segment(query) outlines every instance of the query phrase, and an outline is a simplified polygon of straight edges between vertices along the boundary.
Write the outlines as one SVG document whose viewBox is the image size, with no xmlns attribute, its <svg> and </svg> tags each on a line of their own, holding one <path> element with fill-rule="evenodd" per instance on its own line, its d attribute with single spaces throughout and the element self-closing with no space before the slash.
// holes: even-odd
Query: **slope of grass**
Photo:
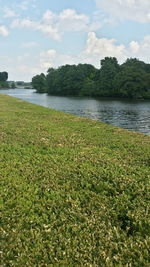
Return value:
<svg viewBox="0 0 150 267">
<path fill-rule="evenodd" d="M 139 133 L 132 132 L 91 120 L 40 107 L 8 96 L 0 95 L 0 152 L 1 204 L 2 217 L 1 224 L 2 248 L 2 266 L 149 266 L 150 262 L 149 250 L 150 244 L 149 236 L 150 232 L 150 202 L 149 165 L 150 137 Z"/>
</svg>

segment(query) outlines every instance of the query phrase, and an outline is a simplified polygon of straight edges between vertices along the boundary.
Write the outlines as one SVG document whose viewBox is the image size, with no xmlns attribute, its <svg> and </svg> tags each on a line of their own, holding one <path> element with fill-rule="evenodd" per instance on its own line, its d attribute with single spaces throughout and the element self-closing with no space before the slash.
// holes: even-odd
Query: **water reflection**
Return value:
<svg viewBox="0 0 150 267">
<path fill-rule="evenodd" d="M 92 119 L 101 121 L 124 128 L 131 130 L 142 132 L 146 134 L 150 135 L 150 101 L 132 101 L 124 100 L 102 99 L 96 99 L 81 97 L 69 97 L 49 96 L 46 94 L 37 94 L 34 90 L 26 89 L 11 89 L 9 90 L 0 90 L 1 93 L 5 93 L 11 96 L 17 97 L 35 104 L 42 105 L 42 106 L 62 111 L 70 113 L 81 116 L 88 117 Z"/>
</svg>

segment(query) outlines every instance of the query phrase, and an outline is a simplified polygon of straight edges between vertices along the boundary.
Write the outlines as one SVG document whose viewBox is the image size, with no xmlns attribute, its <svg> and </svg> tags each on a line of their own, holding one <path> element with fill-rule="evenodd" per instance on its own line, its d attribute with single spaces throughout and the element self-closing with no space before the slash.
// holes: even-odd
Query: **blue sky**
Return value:
<svg viewBox="0 0 150 267">
<path fill-rule="evenodd" d="M 30 81 L 33 76 L 42 72 L 46 73 L 48 67 L 57 67 L 61 65 L 68 64 L 89 63 L 99 67 L 100 65 L 100 60 L 106 56 L 116 56 L 120 64 L 130 57 L 135 57 L 146 62 L 150 63 L 150 0 L 56 0 L 0 0 L 0 71 L 8 71 L 9 75 L 9 80 L 19 80 Z"/>
</svg>

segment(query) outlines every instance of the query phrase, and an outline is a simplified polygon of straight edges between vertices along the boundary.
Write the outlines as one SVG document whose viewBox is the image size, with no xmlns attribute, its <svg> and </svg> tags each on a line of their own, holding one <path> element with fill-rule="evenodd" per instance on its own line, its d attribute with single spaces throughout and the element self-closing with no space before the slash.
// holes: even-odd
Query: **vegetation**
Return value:
<svg viewBox="0 0 150 267">
<path fill-rule="evenodd" d="M 147 64 L 135 58 L 133 59 L 131 58 L 126 60 L 126 62 L 119 66 L 117 59 L 114 57 L 107 57 L 101 61 L 101 66 L 100 70 L 89 64 L 68 65 L 62 66 L 57 69 L 52 68 L 48 69 L 47 75 L 42 74 L 34 76 L 32 80 L 32 85 L 39 93 L 48 92 L 48 94 L 61 95 L 89 96 L 117 97 L 132 98 L 150 98 L 150 64 Z"/>
<path fill-rule="evenodd" d="M 8 73 L 4 71 L 5 72 L 0 72 L 0 89 L 3 88 L 8 88 L 9 86 L 7 82 L 8 77 Z"/>
<path fill-rule="evenodd" d="M 14 89 L 16 88 L 16 86 L 15 82 L 12 82 L 11 84 L 11 88 Z"/>
<path fill-rule="evenodd" d="M 32 88 L 31 83 L 31 82 L 17 81 L 16 80 L 15 84 L 17 88 L 21 88 L 30 89 Z"/>
<path fill-rule="evenodd" d="M 42 73 L 39 75 L 37 75 L 32 78 L 32 86 L 36 89 L 38 93 L 42 93 L 46 92 L 46 84 L 45 80 L 46 78 L 44 74 Z"/>
<path fill-rule="evenodd" d="M 4 89 L 3 88 L 7 89 L 12 88 L 10 89 L 20 88 L 31 89 L 32 87 L 31 82 L 18 81 L 14 82 L 16 81 L 7 81 L 8 77 L 8 73 L 6 72 L 0 72 L 0 89 Z"/>
<path fill-rule="evenodd" d="M 150 202 L 149 165 L 150 137 L 143 134 L 129 131 L 98 122 L 38 106 L 8 96 L 0 95 L 0 102 L 1 111 L 0 116 L 1 129 L 0 142 L 0 174 L 1 178 L 2 214 L 1 227 L 2 239 L 1 266 L 128 266 L 150 266 L 150 260 L 149 250 L 150 244 Z"/>
</svg>

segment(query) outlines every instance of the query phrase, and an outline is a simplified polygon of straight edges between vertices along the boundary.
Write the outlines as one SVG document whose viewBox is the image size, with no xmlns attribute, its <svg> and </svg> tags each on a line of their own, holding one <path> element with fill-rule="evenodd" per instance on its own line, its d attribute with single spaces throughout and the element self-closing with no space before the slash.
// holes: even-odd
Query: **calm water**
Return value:
<svg viewBox="0 0 150 267">
<path fill-rule="evenodd" d="M 81 116 L 88 117 L 92 119 L 101 121 L 117 126 L 131 130 L 138 131 L 150 135 L 150 101 L 144 101 L 140 100 L 136 101 L 123 100 L 105 99 L 95 99 L 83 97 L 69 97 L 49 96 L 46 94 L 41 94 L 35 93 L 35 91 L 31 89 L 10 89 L 8 90 L 0 90 L 0 93 L 4 93 L 30 102 L 36 104 L 46 107 L 74 114 Z"/>
</svg>

